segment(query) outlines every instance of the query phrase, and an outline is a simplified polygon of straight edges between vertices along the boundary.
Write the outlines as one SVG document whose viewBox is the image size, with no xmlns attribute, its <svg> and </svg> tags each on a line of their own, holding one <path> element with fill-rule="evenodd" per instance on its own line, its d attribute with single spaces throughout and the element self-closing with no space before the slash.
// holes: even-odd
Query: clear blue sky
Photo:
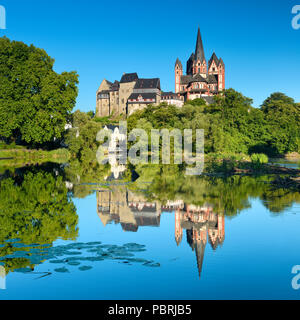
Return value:
<svg viewBox="0 0 300 320">
<path fill-rule="evenodd" d="M 197 29 L 200 25 L 207 60 L 214 51 L 225 60 L 226 68 L 226 88 L 231 87 L 254 99 L 254 106 L 259 106 L 268 95 L 275 91 L 281 91 L 300 102 L 300 30 L 294 30 L 291 25 L 292 15 L 291 10 L 294 5 L 300 4 L 300 0 L 261 1 L 219 0 L 209 1 L 195 0 L 188 1 L 166 0 L 140 1 L 62 0 L 43 1 L 39 0 L 0 0 L 0 4 L 6 6 L 7 16 L 7 30 L 0 30 L 0 36 L 5 35 L 11 39 L 18 40 L 44 48 L 56 61 L 54 69 L 58 72 L 76 70 L 80 76 L 79 94 L 76 107 L 84 111 L 93 110 L 95 106 L 95 93 L 103 78 L 113 81 L 120 79 L 123 72 L 137 72 L 140 77 L 160 77 L 163 91 L 174 90 L 174 63 L 178 56 L 185 67 L 186 61 L 195 48 Z"/>
</svg>

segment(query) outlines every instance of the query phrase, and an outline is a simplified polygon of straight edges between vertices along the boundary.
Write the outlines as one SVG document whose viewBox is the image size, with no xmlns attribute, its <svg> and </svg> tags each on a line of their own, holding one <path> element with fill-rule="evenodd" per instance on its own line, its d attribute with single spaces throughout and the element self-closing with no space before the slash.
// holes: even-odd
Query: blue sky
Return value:
<svg viewBox="0 0 300 320">
<path fill-rule="evenodd" d="M 300 30 L 294 30 L 290 24 L 293 17 L 291 12 L 294 5 L 300 4 L 300 0 L 263 1 L 217 0 L 212 1 L 192 0 L 188 2 L 173 0 L 134 1 L 68 0 L 53 0 L 49 1 L 31 0 L 0 0 L 0 5 L 4 5 L 7 12 L 7 30 L 0 30 L 0 36 L 5 35 L 11 39 L 23 41 L 45 49 L 49 55 L 56 59 L 55 68 L 57 72 L 76 70 L 80 76 L 79 94 L 76 107 L 83 111 L 93 110 L 95 106 L 95 93 L 103 78 L 113 81 L 120 79 L 123 72 L 137 72 L 140 77 L 160 77 L 163 91 L 174 90 L 174 63 L 178 56 L 184 65 L 195 48 L 197 29 L 200 25 L 207 60 L 214 50 L 224 60 L 226 67 L 226 88 L 231 87 L 254 99 L 254 106 L 259 106 L 270 93 L 277 91 L 283 92 L 300 102 Z"/>
</svg>

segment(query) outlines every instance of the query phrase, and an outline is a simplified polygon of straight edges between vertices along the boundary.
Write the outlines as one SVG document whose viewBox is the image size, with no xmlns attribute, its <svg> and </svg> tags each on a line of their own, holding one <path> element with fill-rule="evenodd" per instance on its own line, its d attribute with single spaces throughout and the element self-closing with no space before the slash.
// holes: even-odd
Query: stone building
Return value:
<svg viewBox="0 0 300 320">
<path fill-rule="evenodd" d="M 128 99 L 128 110 L 127 114 L 130 115 L 134 112 L 142 109 L 149 104 L 158 105 L 161 101 L 161 97 L 160 78 L 154 78 L 152 79 L 138 79 L 135 85 L 132 93 Z"/>
<path fill-rule="evenodd" d="M 110 82 L 104 79 L 97 91 L 96 112 L 96 117 L 102 117 L 124 115 L 128 116 L 137 110 L 139 110 L 150 104 L 159 104 L 161 99 L 160 78 L 148 79 L 139 79 L 137 73 L 124 73 L 120 81 Z"/>
<path fill-rule="evenodd" d="M 120 83 L 119 94 L 119 114 L 123 114 L 123 115 L 127 114 L 127 104 L 129 96 L 131 95 L 136 84 L 138 80 L 138 76 L 137 73 L 133 73 L 129 74 L 124 74 L 121 79 Z"/>
<path fill-rule="evenodd" d="M 176 94 L 172 92 L 163 92 L 161 98 L 161 102 L 164 102 L 168 104 L 169 105 L 173 105 L 178 107 L 182 107 L 184 103 L 183 99 L 177 94 Z"/>
<path fill-rule="evenodd" d="M 186 75 L 183 74 L 183 67 L 181 61 L 177 58 L 175 65 L 175 92 L 186 101 L 187 100 L 192 100 L 198 98 L 206 98 L 217 94 L 221 91 L 225 89 L 225 65 L 222 59 L 217 57 L 215 53 L 212 54 L 211 58 L 207 61 L 205 57 L 204 49 L 201 35 L 199 27 L 197 38 L 195 53 L 192 53 L 187 62 Z M 204 99 L 208 102 L 210 100 Z"/>
</svg>

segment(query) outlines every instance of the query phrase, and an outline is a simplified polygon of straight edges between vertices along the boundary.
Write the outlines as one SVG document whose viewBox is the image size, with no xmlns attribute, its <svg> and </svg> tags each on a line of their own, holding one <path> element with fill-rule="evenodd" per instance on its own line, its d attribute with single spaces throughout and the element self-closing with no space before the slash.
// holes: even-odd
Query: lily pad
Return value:
<svg viewBox="0 0 300 320">
<path fill-rule="evenodd" d="M 76 266 L 80 265 L 80 262 L 74 261 L 70 261 L 66 264 L 73 266 Z"/>
<path fill-rule="evenodd" d="M 55 272 L 62 273 L 69 273 L 69 270 L 67 268 L 63 267 L 62 268 L 58 268 L 54 270 Z"/>
<path fill-rule="evenodd" d="M 21 268 L 13 270 L 18 273 L 28 273 L 33 271 L 29 268 Z"/>
<path fill-rule="evenodd" d="M 93 268 L 90 266 L 82 266 L 78 268 L 80 271 L 87 271 Z"/>
<path fill-rule="evenodd" d="M 61 264 L 65 262 L 64 260 L 50 260 L 49 263 L 56 264 Z"/>
</svg>

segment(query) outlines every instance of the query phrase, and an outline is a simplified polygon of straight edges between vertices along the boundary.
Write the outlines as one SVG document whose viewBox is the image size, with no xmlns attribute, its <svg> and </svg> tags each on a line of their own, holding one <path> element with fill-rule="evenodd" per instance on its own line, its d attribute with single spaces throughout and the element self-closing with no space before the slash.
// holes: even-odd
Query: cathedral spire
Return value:
<svg viewBox="0 0 300 320">
<path fill-rule="evenodd" d="M 196 252 L 197 266 L 198 270 L 199 278 L 201 278 L 201 275 L 203 263 L 204 257 L 205 247 L 205 243 L 203 241 L 199 241 L 201 242 L 196 243 Z"/>
<path fill-rule="evenodd" d="M 200 30 L 200 26 L 198 29 L 198 31 L 197 40 L 195 54 L 195 59 L 196 61 L 200 60 L 201 62 L 205 61 L 205 56 L 204 52 L 202 39 Z"/>
</svg>

